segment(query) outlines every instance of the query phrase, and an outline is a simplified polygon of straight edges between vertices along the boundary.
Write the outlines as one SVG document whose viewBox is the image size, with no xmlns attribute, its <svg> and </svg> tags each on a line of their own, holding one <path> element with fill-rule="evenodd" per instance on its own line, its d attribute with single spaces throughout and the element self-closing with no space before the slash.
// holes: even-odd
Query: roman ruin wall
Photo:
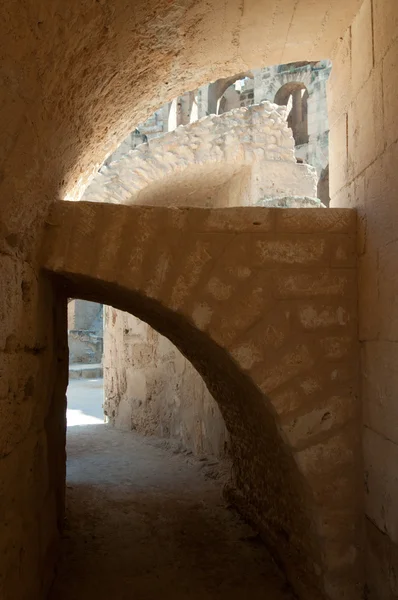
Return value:
<svg viewBox="0 0 398 600">
<path fill-rule="evenodd" d="M 212 115 L 142 144 L 104 166 L 95 177 L 84 193 L 83 199 L 87 201 L 102 201 L 125 204 L 197 205 L 208 206 L 232 206 L 260 204 L 263 198 L 294 195 L 316 197 L 316 170 L 310 166 L 295 163 L 294 141 L 285 119 L 287 109 L 265 101 L 261 104 L 234 110 L 221 115 Z"/>
<path fill-rule="evenodd" d="M 397 256 L 398 122 L 397 107 L 398 61 L 398 3 L 385 0 L 365 0 L 355 20 L 344 36 L 333 61 L 333 68 L 328 91 L 331 160 L 330 181 L 332 206 L 356 207 L 359 218 L 359 337 L 362 344 L 362 364 L 364 483 L 367 538 L 366 595 L 370 600 L 391 599 L 398 597 L 398 518 L 397 487 L 398 434 L 397 376 L 398 346 L 398 283 L 396 274 Z"/>
<path fill-rule="evenodd" d="M 258 204 L 294 206 L 319 205 L 319 200 L 299 196 L 315 196 L 316 174 L 313 168 L 295 163 L 293 134 L 287 126 L 284 109 L 267 102 L 260 105 L 234 110 L 224 114 L 205 118 L 155 139 L 111 160 L 100 171 L 84 195 L 84 200 L 132 204 L 150 204 L 204 206 Z M 109 308 L 105 308 L 105 351 L 104 356 L 105 414 L 115 427 L 178 439 L 187 448 L 198 454 L 229 455 L 229 437 L 220 411 L 202 379 L 193 367 L 169 341 L 132 315 Z M 294 190 L 298 197 L 285 196 Z"/>
<path fill-rule="evenodd" d="M 398 4 L 393 0 L 347 0 L 283 3 L 283 10 L 274 11 L 271 2 L 252 3 L 243 10 L 239 2 L 207 3 L 171 3 L 166 1 L 104 4 L 85 1 L 53 4 L 27 0 L 17 4 L 6 2 L 7 18 L 2 21 L 1 52 L 2 95 L 1 128 L 0 294 L 1 436 L 0 471 L 1 543 L 0 594 L 5 600 L 45 598 L 52 579 L 64 513 L 63 508 L 65 464 L 65 392 L 67 383 L 66 306 L 65 288 L 43 273 L 36 257 L 45 233 L 51 228 L 50 208 L 61 199 L 77 199 L 90 177 L 133 128 L 165 102 L 212 79 L 223 78 L 259 65 L 333 57 L 335 67 L 330 86 L 331 163 L 330 174 L 333 205 L 354 207 L 359 215 L 359 334 L 363 344 L 362 382 L 365 410 L 364 432 L 367 545 L 366 585 L 360 595 L 376 600 L 397 598 L 396 479 L 396 306 L 395 279 L 397 160 L 397 119 L 396 74 Z M 320 520 L 319 525 L 332 536 L 337 522 L 347 530 L 346 504 L 363 489 L 362 480 L 343 496 L 341 482 L 349 479 L 343 466 L 332 461 L 347 456 L 332 445 L 319 447 L 307 454 L 332 462 L 339 481 L 330 481 L 326 467 L 320 479 L 329 484 L 324 501 L 339 498 L 344 508 L 335 510 L 332 521 Z M 361 579 L 341 565 L 340 576 L 345 579 L 345 591 L 335 582 L 327 588 L 328 598 L 355 598 Z M 99 289 L 91 289 L 91 301 L 103 300 Z M 284 505 L 285 494 L 278 495 L 275 506 Z M 256 454 L 247 457 L 247 465 L 256 464 Z M 121 237 L 121 222 L 112 235 Z M 334 558 L 324 551 L 325 565 Z M 337 556 L 349 558 L 341 547 Z M 290 523 L 283 532 L 290 537 Z M 63 238 L 63 251 L 70 238 Z"/>
</svg>

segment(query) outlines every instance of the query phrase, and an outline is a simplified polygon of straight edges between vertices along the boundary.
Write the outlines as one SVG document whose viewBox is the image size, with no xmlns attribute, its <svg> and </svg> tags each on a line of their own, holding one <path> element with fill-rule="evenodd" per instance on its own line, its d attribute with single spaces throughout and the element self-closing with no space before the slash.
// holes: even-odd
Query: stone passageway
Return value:
<svg viewBox="0 0 398 600">
<path fill-rule="evenodd" d="M 67 522 L 63 544 L 63 555 L 51 594 L 51 600 L 129 599 L 152 600 L 159 596 L 175 600 L 240 599 L 249 596 L 254 600 L 287 600 L 293 597 L 267 551 L 255 534 L 226 504 L 221 497 L 222 479 L 220 466 L 209 460 L 198 460 L 157 438 L 145 438 L 133 432 L 120 432 L 100 423 L 68 427 Z M 86 387 L 90 397 L 87 410 L 96 418 L 93 388 L 100 398 L 101 388 L 94 382 L 80 381 L 69 387 L 69 406 L 73 408 L 74 421 Z"/>
</svg>

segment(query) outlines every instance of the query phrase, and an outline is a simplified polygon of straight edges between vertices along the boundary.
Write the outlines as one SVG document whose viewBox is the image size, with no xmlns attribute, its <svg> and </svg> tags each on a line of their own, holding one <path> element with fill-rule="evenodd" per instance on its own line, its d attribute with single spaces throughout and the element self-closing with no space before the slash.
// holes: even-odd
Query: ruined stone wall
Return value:
<svg viewBox="0 0 398 600">
<path fill-rule="evenodd" d="M 306 166 L 296 164 L 294 158 L 294 141 L 284 119 L 284 113 L 274 105 L 265 104 L 208 118 L 151 142 L 149 146 L 118 157 L 101 170 L 84 195 L 84 200 L 117 201 L 127 204 L 159 203 L 163 205 L 218 206 L 264 203 L 262 182 L 266 182 L 266 191 L 284 191 L 294 189 L 299 193 L 308 191 L 315 195 L 315 172 Z M 181 354 L 171 342 L 131 315 L 107 307 L 105 311 L 104 368 L 105 410 L 110 421 L 116 427 L 179 439 L 186 447 L 198 454 L 208 453 L 224 457 L 228 450 L 228 435 L 220 412 L 205 384 L 195 369 Z M 192 177 L 190 170 L 195 169 L 197 160 L 206 169 L 208 162 L 220 163 L 221 174 L 226 171 L 227 179 L 214 170 L 206 170 L 206 178 Z M 235 176 L 230 174 L 227 161 L 240 165 L 247 161 L 243 177 L 234 166 Z M 173 193 L 166 193 L 168 180 L 172 177 Z M 178 173 L 182 173 L 183 190 L 177 187 Z M 304 205 L 304 199 L 297 199 L 298 206 Z M 163 176 L 164 180 L 158 185 L 158 179 Z M 292 173 L 296 185 L 292 185 Z M 291 206 L 296 200 L 290 199 Z M 155 179 L 155 187 L 150 183 Z"/>
<path fill-rule="evenodd" d="M 120 429 L 136 430 L 148 435 L 152 435 L 179 440 L 183 446 L 198 455 L 227 456 L 229 436 L 220 410 L 199 373 L 193 366 L 170 341 L 144 322 L 132 315 L 107 306 L 105 313 L 105 337 L 104 342 L 106 350 L 104 366 L 105 399 L 104 410 L 111 424 Z"/>
<path fill-rule="evenodd" d="M 398 205 L 397 199 L 398 181 L 398 123 L 397 100 L 398 70 L 398 2 L 385 0 L 365 0 L 357 17 L 345 36 L 339 50 L 334 58 L 329 90 L 329 106 L 331 129 L 331 149 L 330 178 L 332 206 L 355 206 L 359 216 L 359 334 L 362 345 L 362 383 L 364 428 L 363 437 L 365 476 L 366 524 L 368 539 L 367 582 L 366 597 L 372 600 L 390 600 L 398 597 L 398 489 L 397 485 L 398 439 L 397 369 L 398 359 L 398 285 L 397 274 L 398 254 L 397 231 Z"/>
<path fill-rule="evenodd" d="M 296 148 L 296 156 L 302 159 L 316 168 L 318 178 L 329 162 L 329 141 L 328 137 L 329 131 L 327 101 L 326 95 L 327 83 L 331 70 L 331 62 L 326 60 L 302 65 L 288 64 L 253 70 L 254 80 L 254 101 L 258 103 L 264 100 L 274 102 L 276 94 L 282 87 L 294 82 L 303 84 L 309 93 L 308 104 L 308 128 L 309 142 Z"/>
<path fill-rule="evenodd" d="M 68 334 L 69 364 L 82 363 L 101 363 L 103 351 L 103 307 L 99 304 L 82 300 L 70 300 L 68 303 Z"/>
<path fill-rule="evenodd" d="M 98 172 L 84 193 L 83 200 L 130 204 L 173 205 L 232 206 L 256 204 L 266 197 L 289 195 L 306 196 L 316 196 L 316 170 L 308 165 L 296 164 L 294 141 L 285 119 L 286 108 L 267 102 L 246 108 L 233 110 L 221 115 L 213 115 L 177 129 L 125 153 L 106 163 Z M 222 195 L 227 182 L 231 183 L 228 196 Z"/>
</svg>

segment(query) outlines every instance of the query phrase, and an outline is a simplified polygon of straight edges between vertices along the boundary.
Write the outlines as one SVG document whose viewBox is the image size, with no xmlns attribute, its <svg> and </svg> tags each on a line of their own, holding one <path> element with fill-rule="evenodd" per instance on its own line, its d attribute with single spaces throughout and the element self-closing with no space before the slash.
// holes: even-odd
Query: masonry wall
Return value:
<svg viewBox="0 0 398 600">
<path fill-rule="evenodd" d="M 274 105 L 265 104 L 216 116 L 208 117 L 200 122 L 171 133 L 134 152 L 128 151 L 109 161 L 107 166 L 100 170 L 83 196 L 84 200 L 130 204 L 157 204 L 175 206 L 230 206 L 255 203 L 259 195 L 263 198 L 265 193 L 294 191 L 299 195 L 315 195 L 315 170 L 305 165 L 297 165 L 294 156 L 294 141 L 283 115 Z M 197 454 L 206 453 L 224 457 L 228 452 L 228 436 L 221 413 L 201 377 L 171 342 L 134 317 L 107 307 L 105 311 L 104 366 L 105 410 L 110 421 L 116 428 L 135 429 L 143 433 L 176 438 L 185 446 Z M 195 171 L 199 161 L 203 172 L 200 178 Z M 209 163 L 215 160 L 218 169 L 209 169 Z M 242 159 L 248 162 L 243 170 L 241 163 Z M 290 199 L 292 205 L 297 201 Z"/>
<path fill-rule="evenodd" d="M 397 276 L 398 254 L 397 230 L 398 206 L 398 115 L 397 111 L 398 67 L 398 2 L 386 0 L 365 0 L 357 17 L 345 35 L 334 61 L 329 90 L 331 133 L 331 164 L 330 178 L 332 206 L 348 206 L 357 208 L 359 219 L 359 335 L 362 347 L 363 441 L 365 467 L 364 480 L 368 548 L 366 597 L 372 600 L 388 600 L 398 597 L 398 407 L 397 399 L 398 331 L 398 281 Z"/>
<path fill-rule="evenodd" d="M 127 313 L 107 306 L 105 314 L 105 343 L 106 351 L 104 364 L 105 401 L 104 408 L 111 424 L 120 429 L 137 430 L 145 434 L 179 439 L 183 446 L 198 455 L 202 454 L 224 456 L 228 455 L 228 442 L 229 438 L 221 412 L 201 376 L 192 365 L 170 341 L 144 322 Z"/>
<path fill-rule="evenodd" d="M 98 300 L 140 317 L 175 343 L 202 375 L 222 411 L 230 436 L 233 468 L 230 496 L 245 515 L 257 525 L 275 553 L 281 559 L 303 600 L 318 600 L 325 595 L 336 600 L 345 597 L 356 600 L 361 594 L 362 520 L 360 450 L 357 381 L 356 260 L 355 250 L 356 214 L 349 210 L 250 208 L 216 209 L 185 209 L 62 202 L 54 207 L 43 247 L 42 262 L 69 295 Z M 122 223 L 132 237 L 115 239 Z"/>
<path fill-rule="evenodd" d="M 0 22 L 1 92 L 0 130 L 1 190 L 0 232 L 1 310 L 1 438 L 0 474 L 1 530 L 0 597 L 5 600 L 42 600 L 53 569 L 58 524 L 62 524 L 63 512 L 55 499 L 63 496 L 66 365 L 63 336 L 54 341 L 57 306 L 66 309 L 53 295 L 53 288 L 41 276 L 35 257 L 44 230 L 50 225 L 47 217 L 50 206 L 62 199 L 75 199 L 90 176 L 133 128 L 167 100 L 209 81 L 256 65 L 284 61 L 316 59 L 320 52 L 328 57 L 332 47 L 354 15 L 361 0 L 320 0 L 316 5 L 308 0 L 288 4 L 273 16 L 269 3 L 253 3 L 242 12 L 240 3 L 172 2 L 161 0 L 129 3 L 114 1 L 111 8 L 101 2 L 73 1 L 54 4 L 28 0 L 5 3 L 6 18 Z M 67 331 L 63 321 L 59 332 Z"/>
</svg>

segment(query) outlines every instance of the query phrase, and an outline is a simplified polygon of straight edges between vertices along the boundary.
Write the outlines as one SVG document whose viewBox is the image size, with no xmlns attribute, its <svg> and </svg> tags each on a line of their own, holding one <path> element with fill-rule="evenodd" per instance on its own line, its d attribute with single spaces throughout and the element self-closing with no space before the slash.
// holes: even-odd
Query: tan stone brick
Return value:
<svg viewBox="0 0 398 600">
<path fill-rule="evenodd" d="M 349 113 L 343 113 L 330 128 L 329 139 L 330 169 L 330 195 L 332 199 L 337 193 L 341 189 L 350 182 L 348 167 L 348 145 Z"/>
<path fill-rule="evenodd" d="M 398 445 L 368 428 L 364 429 L 364 449 L 366 490 L 365 503 L 367 514 L 380 530 L 386 532 L 395 544 L 398 540 L 398 515 L 396 498 L 398 497 L 398 480 L 396 472 L 396 466 L 398 459 Z"/>
<path fill-rule="evenodd" d="M 269 396 L 269 399 L 275 409 L 277 413 L 280 417 L 298 409 L 302 406 L 303 402 L 302 396 L 295 386 L 289 383 L 286 387 L 280 389 L 276 392 L 272 392 Z"/>
<path fill-rule="evenodd" d="M 319 343 L 323 353 L 324 358 L 328 360 L 335 360 L 339 361 L 345 358 L 350 358 L 356 355 L 358 351 L 356 337 L 356 330 L 353 328 L 352 335 L 326 336 L 320 339 Z"/>
<path fill-rule="evenodd" d="M 383 118 L 382 95 L 382 86 L 381 73 L 374 69 L 371 75 L 364 85 L 348 111 L 348 169 L 350 178 L 356 177 L 380 155 L 384 147 L 383 130 L 384 132 Z M 362 101 L 365 98 L 369 98 L 367 102 Z"/>
<path fill-rule="evenodd" d="M 388 311 L 388 319 L 383 319 L 380 324 L 380 334 L 382 339 L 387 339 L 393 341 L 398 341 L 398 275 L 396 267 L 397 263 L 398 240 L 380 247 L 378 254 L 378 275 L 379 279 L 378 284 L 378 310 Z"/>
<path fill-rule="evenodd" d="M 274 364 L 268 368 L 252 374 L 258 382 L 260 389 L 267 395 L 299 374 L 308 370 L 314 363 L 314 358 L 309 350 L 304 343 L 299 343 L 289 349 L 279 353 L 277 362 L 274 358 Z"/>
<path fill-rule="evenodd" d="M 315 264 L 329 264 L 328 247 L 327 242 L 325 238 L 320 236 L 295 236 L 292 234 L 287 237 L 280 236 L 273 238 L 266 236 L 253 240 L 254 248 L 253 256 L 254 262 L 253 266 L 262 265 L 270 266 L 281 264 L 306 264 L 310 265 Z"/>
<path fill-rule="evenodd" d="M 396 188 L 398 181 L 398 175 L 396 167 L 396 162 L 398 158 L 398 146 L 393 144 L 371 165 L 366 169 L 365 176 L 365 202 L 364 209 L 366 221 L 366 230 L 365 251 L 375 254 L 378 247 L 396 239 L 396 235 L 395 220 L 398 216 L 398 206 L 396 202 Z"/>
<path fill-rule="evenodd" d="M 379 341 L 374 341 L 363 344 L 361 363 L 362 363 L 364 420 L 365 424 L 398 445 L 398 407 L 396 397 L 396 391 L 398 384 L 397 362 L 398 358 L 398 346 L 397 342 Z"/>
<path fill-rule="evenodd" d="M 305 413 L 295 415 L 289 422 L 284 421 L 282 425 L 282 429 L 288 440 L 291 445 L 296 448 L 302 448 L 307 446 L 324 433 L 337 428 L 343 426 L 354 418 L 357 413 L 357 400 L 352 394 L 348 393 L 343 395 L 333 395 L 325 399 L 320 398 L 316 406 L 309 406 Z M 301 410 L 306 410 L 305 403 Z"/>
<path fill-rule="evenodd" d="M 357 257 L 357 241 L 356 236 L 341 235 L 343 236 L 335 236 L 331 241 L 331 258 L 330 262 L 331 266 L 342 267 L 353 267 L 356 265 Z"/>
<path fill-rule="evenodd" d="M 398 26 L 398 6 L 395 1 L 387 0 L 373 0 L 374 30 L 374 42 L 376 62 L 380 62 L 383 57 L 392 43 L 397 38 Z"/>
<path fill-rule="evenodd" d="M 353 315 L 352 305 L 348 304 L 343 301 L 334 304 L 319 302 L 315 303 L 311 302 L 300 304 L 297 309 L 299 322 L 304 329 L 311 331 L 322 329 L 347 327 L 352 321 Z"/>
<path fill-rule="evenodd" d="M 285 327 L 281 330 L 277 312 L 272 313 L 272 307 L 277 303 L 272 294 L 272 279 L 270 274 L 255 273 L 250 278 L 242 280 L 241 285 L 237 287 L 234 297 L 230 298 L 221 315 L 216 311 L 212 310 L 212 317 L 207 331 L 215 341 L 223 346 L 230 346 L 236 337 L 255 339 L 260 343 L 260 335 L 256 335 L 259 331 L 264 337 L 261 341 L 262 346 L 269 338 L 268 328 L 274 328 L 282 333 L 282 342 L 286 336 Z M 255 330 L 250 330 L 254 323 L 258 324 Z M 263 316 L 265 331 L 260 320 Z M 281 336 L 275 335 L 275 342 Z"/>
<path fill-rule="evenodd" d="M 304 298 L 314 296 L 349 296 L 354 293 L 355 281 L 355 276 L 354 272 L 344 270 L 330 269 L 318 270 L 304 272 L 282 271 L 275 275 L 275 295 L 279 298 Z"/>
<path fill-rule="evenodd" d="M 314 476 L 323 479 L 327 472 L 331 472 L 336 469 L 343 469 L 352 464 L 355 459 L 353 444 L 347 431 L 336 433 L 330 436 L 327 440 L 309 447 L 296 453 L 295 456 L 301 472 L 310 478 Z"/>
<path fill-rule="evenodd" d="M 323 209 L 312 208 L 310 209 L 279 209 L 276 215 L 276 229 L 281 232 L 298 233 L 312 233 L 331 232 L 342 233 L 355 232 L 356 226 L 356 216 L 355 211 L 343 209 L 331 209 L 327 210 Z"/>
<path fill-rule="evenodd" d="M 209 215 L 205 217 L 203 224 L 203 230 L 214 232 L 227 232 L 225 231 L 244 233 L 269 232 L 274 228 L 275 209 L 256 207 L 252 207 L 250 211 L 244 208 L 237 208 L 215 209 L 211 211 Z"/>
<path fill-rule="evenodd" d="M 355 207 L 354 198 L 353 188 L 354 186 L 353 182 L 351 182 L 342 187 L 340 190 L 336 191 L 333 195 L 331 193 L 330 208 L 341 208 L 339 207 L 351 208 Z"/>
<path fill-rule="evenodd" d="M 336 122 L 343 114 L 347 112 L 348 107 L 352 99 L 352 77 L 351 54 L 351 29 L 348 27 L 333 57 L 333 62 L 331 74 L 327 84 L 327 98 L 329 124 L 332 128 Z"/>
<path fill-rule="evenodd" d="M 396 105 L 398 82 L 398 36 L 389 49 L 383 60 L 382 69 L 384 121 L 384 125 L 385 141 L 388 145 L 394 143 L 398 138 L 398 118 Z M 396 27 L 398 28 L 398 10 L 397 13 L 397 23 Z"/>
<path fill-rule="evenodd" d="M 380 598 L 392 599 L 391 583 L 390 579 L 393 572 L 392 564 L 391 548 L 392 544 L 385 532 L 380 531 L 368 517 L 366 520 L 366 545 L 365 560 L 366 572 L 365 579 L 366 585 L 369 595 L 369 600 L 377 600 Z"/>
<path fill-rule="evenodd" d="M 373 43 L 372 20 L 372 9 L 371 0 L 364 0 L 355 18 L 351 27 L 352 66 L 352 97 L 355 98 L 361 88 L 369 77 L 373 64 Z"/>
</svg>

